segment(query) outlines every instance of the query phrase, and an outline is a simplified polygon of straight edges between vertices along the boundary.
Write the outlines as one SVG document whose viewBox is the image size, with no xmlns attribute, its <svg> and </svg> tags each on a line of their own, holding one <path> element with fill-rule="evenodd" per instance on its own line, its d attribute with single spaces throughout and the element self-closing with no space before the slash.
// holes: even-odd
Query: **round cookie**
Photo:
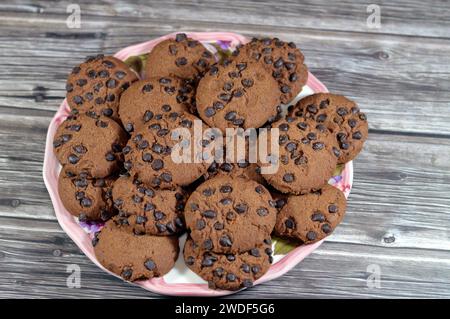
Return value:
<svg viewBox="0 0 450 319">
<path fill-rule="evenodd" d="M 127 140 L 127 134 L 115 121 L 106 117 L 92 117 L 85 114 L 69 115 L 65 121 L 61 123 L 56 132 L 53 143 L 55 154 L 59 161 L 68 172 L 79 175 L 83 172 L 94 178 L 101 178 L 110 175 L 119 168 L 122 157 L 121 151 Z"/>
<path fill-rule="evenodd" d="M 271 163 L 278 163 L 278 167 L 275 173 L 271 174 L 262 174 L 266 181 L 278 190 L 284 193 L 302 194 L 319 188 L 326 184 L 328 180 L 331 176 L 337 164 L 337 154 L 333 151 L 338 151 L 333 136 L 326 127 L 311 120 L 305 120 L 300 117 L 295 117 L 287 116 L 272 124 L 272 128 L 279 128 L 279 139 L 277 145 L 279 151 L 278 158 L 273 158 L 276 156 L 268 145 L 269 157 Z M 266 140 L 271 144 L 271 131 L 267 131 L 260 134 L 258 138 Z M 271 165 L 261 163 L 261 167 L 266 167 Z"/>
<path fill-rule="evenodd" d="M 340 150 L 340 155 L 337 163 L 342 164 L 352 160 L 359 154 L 368 135 L 368 124 L 366 114 L 360 111 L 356 103 L 343 96 L 327 93 L 317 93 L 300 100 L 290 112 L 293 114 L 307 118 L 312 118 L 319 123 L 326 125 L 334 134 Z"/>
<path fill-rule="evenodd" d="M 175 35 L 175 39 L 168 39 L 157 44 L 148 55 L 145 72 L 146 78 L 155 77 L 169 77 L 173 76 L 185 79 L 191 79 L 195 80 L 200 77 L 208 69 L 211 64 L 215 63 L 215 56 L 203 46 L 199 41 L 188 38 L 183 32 Z"/>
<path fill-rule="evenodd" d="M 117 120 L 118 116 L 117 110 L 122 92 L 127 89 L 130 84 L 138 79 L 137 75 L 123 62 L 111 56 L 98 55 L 93 57 L 88 57 L 86 61 L 73 68 L 67 80 L 66 86 L 67 96 L 67 102 L 71 109 L 80 113 L 91 112 L 100 115 L 110 117 Z"/>
<path fill-rule="evenodd" d="M 327 184 L 321 189 L 317 191 L 303 195 L 295 196 L 293 195 L 288 198 L 287 203 L 281 210 L 277 216 L 277 220 L 274 232 L 277 236 L 290 238 L 298 240 L 304 244 L 308 244 L 316 242 L 331 234 L 344 217 L 346 208 L 346 199 L 343 193 L 339 189 Z"/>
<path fill-rule="evenodd" d="M 90 179 L 84 172 L 77 176 L 63 170 L 60 173 L 58 181 L 58 190 L 60 195 L 61 201 L 70 214 L 78 217 L 80 221 L 97 220 L 101 220 L 105 221 L 115 214 L 113 207 L 112 196 L 112 185 L 115 179 L 113 177 Z"/>
<path fill-rule="evenodd" d="M 115 219 L 110 219 L 93 240 L 94 250 L 97 259 L 105 268 L 114 273 L 129 281 L 148 279 L 155 277 L 160 277 L 169 272 L 173 267 L 178 256 L 179 251 L 178 238 L 175 236 L 165 236 L 135 235 L 132 230 L 131 226 L 119 222 Z"/>
<path fill-rule="evenodd" d="M 167 77 L 155 77 L 133 83 L 122 95 L 119 107 L 119 115 L 125 129 L 130 133 L 137 129 L 151 120 L 156 114 L 160 114 L 174 112 L 183 112 L 193 109 L 192 103 L 193 103 L 194 88 L 184 80 Z"/>
<path fill-rule="evenodd" d="M 125 157 L 125 161 L 124 165 L 131 175 L 146 184 L 153 187 L 167 188 L 171 188 L 175 186 L 184 186 L 193 182 L 200 177 L 205 174 L 210 164 L 202 160 L 202 144 L 206 147 L 213 147 L 212 139 L 201 139 L 194 134 L 194 130 L 195 120 L 204 130 L 208 127 L 201 123 L 200 119 L 186 112 L 182 113 L 172 112 L 156 116 L 145 125 L 140 131 L 133 134 L 127 145 L 123 150 Z M 177 154 L 185 155 L 189 148 L 191 152 L 191 156 L 184 162 L 175 162 L 172 158 L 172 151 L 177 151 Z M 190 137 L 183 137 L 180 134 L 178 140 L 173 140 L 172 137 L 177 132 L 173 130 L 180 129 L 185 129 L 190 133 Z M 180 147 L 184 147 L 181 152 Z M 182 161 L 182 158 L 176 158 Z"/>
<path fill-rule="evenodd" d="M 184 222 L 183 211 L 186 198 L 183 190 L 179 188 L 171 190 L 160 190 L 147 187 L 139 181 L 127 176 L 122 176 L 113 184 L 112 195 L 114 202 L 114 207 L 119 210 L 119 216 L 128 218 L 129 224 L 133 226 L 135 233 L 144 233 L 154 235 L 169 235 L 183 231 L 185 229 Z"/>
<path fill-rule="evenodd" d="M 267 69 L 278 84 L 280 97 L 282 103 L 286 104 L 293 100 L 301 91 L 303 87 L 306 83 L 308 78 L 308 71 L 304 61 L 304 57 L 302 53 L 293 42 L 287 43 L 282 41 L 277 38 L 269 39 L 271 38 L 259 39 L 253 38 L 252 41 L 236 49 L 233 53 L 234 59 L 240 60 L 257 61 Z"/>
<path fill-rule="evenodd" d="M 212 127 L 216 127 L 224 131 L 228 127 L 259 128 L 271 117 L 277 115 L 277 107 L 280 103 L 278 91 L 278 84 L 261 64 L 254 62 L 231 62 L 226 59 L 223 63 L 214 65 L 210 69 L 200 81 L 197 89 L 196 102 L 198 114 L 206 123 Z"/>
<path fill-rule="evenodd" d="M 271 195 L 265 187 L 251 180 L 240 177 L 218 176 L 203 183 L 193 192 L 186 203 L 185 212 L 186 224 L 194 241 L 201 245 L 201 249 L 220 253 L 245 252 L 264 240 L 272 231 L 275 223 L 276 211 Z"/>
<path fill-rule="evenodd" d="M 190 238 L 187 239 L 184 248 L 184 259 L 187 266 L 198 275 L 208 282 L 210 288 L 215 289 L 236 290 L 253 286 L 253 283 L 268 271 L 272 262 L 272 250 L 270 236 L 262 242 L 247 251 L 237 254 L 219 254 L 204 250 Z"/>
</svg>

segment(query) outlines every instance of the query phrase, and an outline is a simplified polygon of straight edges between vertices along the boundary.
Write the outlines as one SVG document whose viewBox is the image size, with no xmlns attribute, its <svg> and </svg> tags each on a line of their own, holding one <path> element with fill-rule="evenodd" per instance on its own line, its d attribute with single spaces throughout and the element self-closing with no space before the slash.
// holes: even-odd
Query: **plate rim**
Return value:
<svg viewBox="0 0 450 319">
<path fill-rule="evenodd" d="M 89 259 L 102 270 L 130 284 L 139 286 L 149 291 L 163 295 L 178 296 L 223 296 L 232 294 L 239 291 L 215 290 L 209 289 L 207 284 L 191 283 L 170 284 L 165 282 L 163 277 L 130 283 L 103 267 L 95 257 L 90 235 L 84 231 L 74 218 L 64 207 L 59 197 L 57 184 L 60 166 L 53 152 L 53 138 L 59 124 L 66 118 L 69 108 L 66 99 L 64 99 L 49 124 L 46 136 L 45 152 L 43 166 L 43 179 L 51 200 L 57 220 L 63 230 Z M 267 273 L 255 282 L 256 285 L 275 279 L 283 275 L 293 268 L 322 244 L 324 239 L 316 243 L 297 247 L 284 256 L 281 260 L 272 265 Z M 230 41 L 232 46 L 250 41 L 249 39 L 239 34 L 228 32 L 185 32 L 187 36 L 202 42 L 215 41 Z M 146 53 L 160 42 L 173 37 L 180 32 L 174 32 L 158 38 L 121 49 L 114 56 L 119 59 L 124 60 L 130 56 Z M 345 164 L 343 181 L 347 182 L 340 188 L 348 198 L 353 182 L 353 163 L 351 161 Z M 328 92 L 327 87 L 308 71 L 308 79 L 307 86 L 314 92 Z"/>
</svg>

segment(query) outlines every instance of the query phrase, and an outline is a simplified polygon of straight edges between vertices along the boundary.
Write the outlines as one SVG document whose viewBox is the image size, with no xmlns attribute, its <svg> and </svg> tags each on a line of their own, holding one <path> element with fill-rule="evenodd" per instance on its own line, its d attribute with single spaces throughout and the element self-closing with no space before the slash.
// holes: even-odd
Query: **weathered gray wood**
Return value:
<svg viewBox="0 0 450 319">
<path fill-rule="evenodd" d="M 450 263 L 449 252 L 395 247 L 379 247 L 368 245 L 352 244 L 335 242 L 332 236 L 327 242 L 285 276 L 240 293 L 234 297 L 282 298 L 287 297 L 327 297 L 332 296 L 344 298 L 355 297 L 446 297 L 450 288 L 450 273 L 444 270 Z M 15 219 L 2 217 L 0 231 L 0 273 L 0 288 L 3 297 L 19 297 L 25 295 L 31 297 L 60 297 L 71 298 L 88 297 L 99 298 L 136 297 L 152 297 L 156 295 L 121 281 L 104 273 L 91 263 L 65 235 L 54 221 L 41 221 L 22 219 L 19 225 Z M 81 270 L 81 289 L 67 288 L 67 265 L 78 264 Z M 367 266 L 377 264 L 381 270 L 381 288 L 368 288 L 367 283 L 368 274 Z"/>
<path fill-rule="evenodd" d="M 86 55 L 102 52 L 112 54 L 123 47 L 178 30 L 215 31 L 231 31 L 249 35 L 270 35 L 296 42 L 303 50 L 310 68 L 330 89 L 355 98 L 368 113 L 371 133 L 364 151 L 355 162 L 354 184 L 345 221 L 322 246 L 285 276 L 242 293 L 237 297 L 421 297 L 450 298 L 450 154 L 450 3 L 443 1 L 422 2 L 417 0 L 382 1 L 382 29 L 368 29 L 365 23 L 367 2 L 345 1 L 332 6 L 322 1 L 302 3 L 295 1 L 240 1 L 233 4 L 220 0 L 199 3 L 194 1 L 119 1 L 99 4 L 81 0 L 82 28 L 74 31 L 65 27 L 67 1 L 18 1 L 0 4 L 0 175 L 0 297 L 29 297 L 104 298 L 133 297 L 144 298 L 157 296 L 105 274 L 88 260 L 60 228 L 55 218 L 50 200 L 42 180 L 42 164 L 46 130 L 52 116 L 64 96 L 64 83 L 68 71 Z M 66 288 L 66 266 L 75 263 L 82 269 L 82 289 Z M 367 288 L 367 266 L 375 264 L 381 268 L 381 289 Z"/>
<path fill-rule="evenodd" d="M 425 133 L 436 133 L 450 135 L 450 55 L 450 40 L 426 38 L 416 38 L 343 32 L 308 31 L 308 33 L 298 33 L 294 30 L 248 29 L 241 25 L 232 25 L 226 29 L 249 35 L 262 34 L 271 34 L 297 43 L 303 48 L 307 62 L 312 72 L 323 81 L 331 91 L 341 93 L 355 99 L 368 114 L 371 128 L 379 130 Z M 0 50 L 5 53 L 0 58 L 0 62 L 20 77 L 20 81 L 11 81 L 9 73 L 0 73 L 0 78 L 8 79 L 0 89 L 0 105 L 22 108 L 56 109 L 64 96 L 65 78 L 72 67 L 78 63 L 87 55 L 100 52 L 113 53 L 122 47 L 147 40 L 165 33 L 176 31 L 178 27 L 163 30 L 153 22 L 144 25 L 136 23 L 128 26 L 110 25 L 110 21 L 84 22 L 83 29 L 76 31 L 65 29 L 64 20 L 60 21 L 55 25 L 50 24 L 45 20 L 38 20 L 39 28 L 30 30 L 30 23 L 15 24 L 2 26 L 2 32 L 15 38 L 0 43 Z M 27 59 L 25 54 L 30 54 L 33 58 Z M 55 27 L 63 30 L 54 32 Z M 0 25 L 6 23 L 0 20 Z"/>
<path fill-rule="evenodd" d="M 286 28 L 319 29 L 330 31 L 339 30 L 357 32 L 439 37 L 448 38 L 450 23 L 450 8 L 447 1 L 434 0 L 424 3 L 420 0 L 380 1 L 376 2 L 381 8 L 381 28 L 370 29 L 366 22 L 369 15 L 366 8 L 374 2 L 369 0 L 359 1 L 343 1 L 331 4 L 326 1 L 261 1 L 257 0 L 249 1 L 230 2 L 218 0 L 212 1 L 169 1 L 165 0 L 139 1 L 111 1 L 104 5 L 85 0 L 76 2 L 80 5 L 83 14 L 86 19 L 92 18 L 97 19 L 105 17 L 123 18 L 128 21 L 138 19 L 144 21 L 152 20 L 164 25 L 190 25 L 194 22 L 199 22 L 210 25 L 231 24 L 239 24 L 247 26 L 265 26 L 275 29 L 282 27 Z M 6 14 L 26 13 L 35 17 L 56 15 L 66 15 L 66 7 L 72 1 L 59 1 L 55 3 L 50 1 L 33 1 L 33 5 L 27 0 L 21 0 L 11 4 L 0 4 L 0 11 Z"/>
</svg>

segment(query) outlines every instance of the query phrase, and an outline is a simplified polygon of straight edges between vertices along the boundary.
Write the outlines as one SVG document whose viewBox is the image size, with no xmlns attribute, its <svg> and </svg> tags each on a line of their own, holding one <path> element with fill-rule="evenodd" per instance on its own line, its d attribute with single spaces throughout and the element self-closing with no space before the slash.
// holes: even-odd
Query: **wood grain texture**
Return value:
<svg viewBox="0 0 450 319">
<path fill-rule="evenodd" d="M 49 197 L 42 180 L 42 164 L 47 126 L 64 96 L 65 79 L 70 69 L 87 55 L 100 52 L 113 53 L 126 46 L 175 31 L 231 31 L 249 35 L 271 35 L 295 42 L 302 48 L 311 71 L 332 90 L 354 98 L 368 114 L 371 134 L 363 152 L 354 163 L 355 177 L 347 214 L 342 224 L 322 246 L 285 276 L 241 293 L 234 297 L 341 297 L 450 298 L 450 75 L 450 4 L 445 1 L 431 1 L 425 5 L 419 0 L 381 1 L 382 28 L 368 29 L 366 23 L 368 1 L 344 1 L 332 6 L 323 1 L 239 1 L 233 4 L 226 1 L 106 1 L 100 2 L 80 1 L 82 12 L 82 29 L 68 29 L 65 24 L 67 1 L 19 1 L 0 4 L 0 217 L 0 297 L 67 298 L 119 298 L 128 297 L 145 298 L 157 296 L 105 274 L 87 259 L 61 229 L 57 223 Z M 82 269 L 81 289 L 71 289 L 66 287 L 66 267 L 77 263 Z M 381 268 L 381 288 L 368 288 L 366 280 L 369 275 L 366 268 L 374 263 Z"/>
</svg>

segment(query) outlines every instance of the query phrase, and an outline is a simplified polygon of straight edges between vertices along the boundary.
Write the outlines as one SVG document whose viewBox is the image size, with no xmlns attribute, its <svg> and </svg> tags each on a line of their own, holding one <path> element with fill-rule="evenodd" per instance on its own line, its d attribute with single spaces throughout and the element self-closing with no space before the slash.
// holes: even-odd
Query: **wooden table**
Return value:
<svg viewBox="0 0 450 319">
<path fill-rule="evenodd" d="M 269 35 L 296 42 L 303 51 L 310 69 L 329 89 L 355 99 L 368 114 L 371 133 L 364 150 L 354 163 L 354 184 L 345 221 L 322 246 L 285 276 L 241 293 L 238 297 L 425 297 L 450 298 L 450 3 L 446 1 L 376 1 L 381 7 L 381 28 L 369 28 L 367 7 L 372 1 L 342 1 L 332 7 L 325 1 L 261 1 L 243 0 L 232 3 L 224 0 L 206 1 L 119 1 L 76 1 L 81 7 L 81 29 L 69 29 L 66 25 L 68 1 L 40 1 L 18 0 L 0 2 L 0 297 L 101 298 L 135 297 L 144 298 L 157 296 L 105 274 L 86 258 L 58 225 L 42 176 L 45 137 L 48 125 L 65 94 L 65 79 L 72 67 L 88 55 L 99 53 L 113 53 L 123 47 L 175 31 L 231 31 L 250 36 Z M 81 288 L 67 288 L 68 264 L 78 264 L 81 269 Z M 369 283 L 376 269 L 380 269 L 380 287 Z"/>
</svg>

